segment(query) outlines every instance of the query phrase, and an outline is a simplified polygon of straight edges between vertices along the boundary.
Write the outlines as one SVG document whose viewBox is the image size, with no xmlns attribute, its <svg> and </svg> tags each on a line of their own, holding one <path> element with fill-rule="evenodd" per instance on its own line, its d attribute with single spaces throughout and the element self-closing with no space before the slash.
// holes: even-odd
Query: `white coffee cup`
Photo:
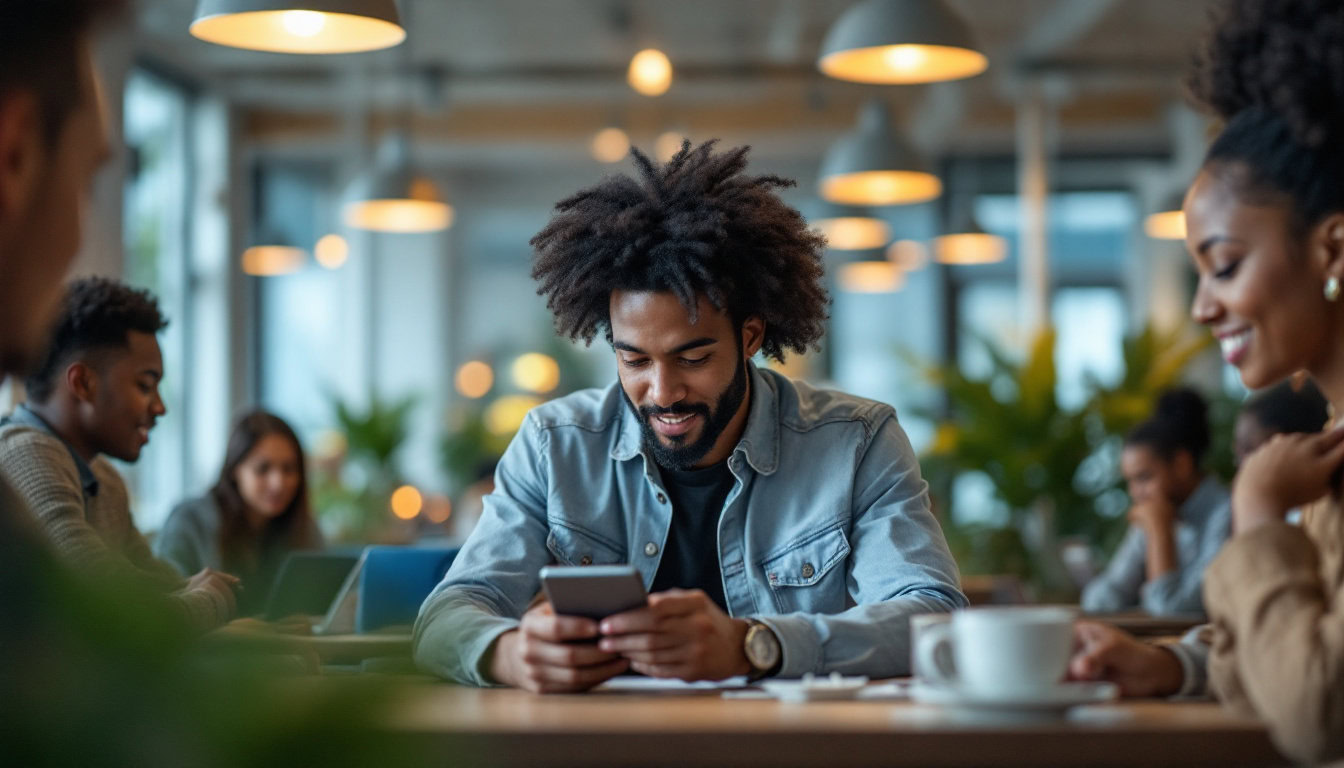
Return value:
<svg viewBox="0 0 1344 768">
<path fill-rule="evenodd" d="M 916 666 L 924 679 L 958 688 L 969 694 L 989 698 L 1028 698 L 1046 693 L 1064 678 L 1073 645 L 1073 624 L 1077 616 L 1076 609 L 1060 606 L 976 607 L 954 613 L 950 622 L 923 627 L 914 643 Z"/>
<path fill-rule="evenodd" d="M 926 671 L 925 664 L 921 662 L 918 651 L 920 640 L 931 627 L 945 625 L 951 621 L 953 614 L 945 612 L 941 613 L 918 614 L 910 616 L 910 674 L 917 679 L 928 681 L 939 679 L 935 670 L 939 667 L 952 668 L 951 648 L 946 644 L 940 645 L 935 652 L 938 657 L 936 664 Z"/>
</svg>

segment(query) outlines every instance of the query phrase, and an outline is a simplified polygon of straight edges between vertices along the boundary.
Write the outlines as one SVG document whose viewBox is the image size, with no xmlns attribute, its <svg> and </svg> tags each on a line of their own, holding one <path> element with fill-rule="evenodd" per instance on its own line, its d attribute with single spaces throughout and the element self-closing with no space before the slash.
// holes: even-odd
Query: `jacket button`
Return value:
<svg viewBox="0 0 1344 768">
<path fill-rule="evenodd" d="M 801 574 L 804 579 L 811 579 L 815 573 L 815 569 L 811 563 L 805 563 L 802 567 Z"/>
<path fill-rule="evenodd" d="M 658 493 L 656 497 L 658 502 L 662 504 L 666 503 L 666 496 L 662 493 Z"/>
<path fill-rule="evenodd" d="M 593 559 L 591 555 L 585 554 L 580 559 L 579 563 L 584 566 L 593 564 Z"/>
<path fill-rule="evenodd" d="M 657 545 L 651 541 L 646 544 L 644 548 L 644 552 L 647 556 L 651 557 L 657 554 L 658 550 Z"/>
</svg>

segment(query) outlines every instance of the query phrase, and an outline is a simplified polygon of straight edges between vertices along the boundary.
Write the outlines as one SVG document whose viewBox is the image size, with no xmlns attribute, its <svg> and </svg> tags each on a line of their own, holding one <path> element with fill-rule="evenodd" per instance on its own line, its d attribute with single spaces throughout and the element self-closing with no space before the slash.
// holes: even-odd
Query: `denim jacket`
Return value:
<svg viewBox="0 0 1344 768">
<path fill-rule="evenodd" d="M 910 614 L 950 611 L 965 605 L 954 561 L 932 513 L 915 454 L 889 405 L 819 389 L 752 366 L 749 414 L 743 435 L 727 462 L 736 480 L 720 515 L 717 542 L 705 542 L 705 556 L 718 556 L 730 615 L 763 621 L 781 640 L 783 678 L 831 671 L 888 678 L 908 672 Z M 483 516 L 445 577 L 423 604 L 414 631 L 414 656 L 423 669 L 464 683 L 489 685 L 486 654 L 498 636 L 515 627 L 540 588 L 538 571 L 547 564 L 634 564 L 648 587 L 657 571 L 673 513 L 654 461 L 642 450 L 640 426 L 615 383 L 605 389 L 581 391 L 533 409 L 498 465 L 495 491 L 485 498 Z"/>
</svg>

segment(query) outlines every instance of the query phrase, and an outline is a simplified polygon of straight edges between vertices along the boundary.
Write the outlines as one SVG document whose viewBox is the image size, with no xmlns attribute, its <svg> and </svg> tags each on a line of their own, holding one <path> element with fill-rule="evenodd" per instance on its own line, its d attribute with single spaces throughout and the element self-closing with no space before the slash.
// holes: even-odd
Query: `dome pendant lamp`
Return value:
<svg viewBox="0 0 1344 768">
<path fill-rule="evenodd" d="M 826 153 L 820 171 L 820 194 L 825 200 L 842 205 L 877 206 L 920 203 L 936 198 L 941 194 L 942 185 L 938 177 L 928 172 L 915 154 L 894 130 L 886 107 L 880 102 L 870 101 L 862 108 L 857 129 L 836 141 Z"/>
<path fill-rule="evenodd" d="M 219 45 L 258 51 L 300 54 L 328 54 L 364 52 L 392 47 L 402 42 L 406 36 L 394 0 L 199 0 L 189 31 L 195 37 Z"/>
<path fill-rule="evenodd" d="M 373 172 L 354 181 L 350 186 L 343 214 L 345 223 L 352 228 L 391 233 L 422 233 L 449 229 L 454 219 L 454 209 L 445 202 L 436 184 L 410 164 L 409 140 L 401 136 L 392 139 L 380 151 L 380 160 Z"/>
<path fill-rule="evenodd" d="M 836 79 L 871 84 L 916 84 L 961 79 L 979 74 L 988 67 L 988 58 L 977 49 L 967 23 L 941 0 L 865 0 L 846 11 L 833 25 L 824 39 L 817 65 L 824 74 Z"/>
</svg>

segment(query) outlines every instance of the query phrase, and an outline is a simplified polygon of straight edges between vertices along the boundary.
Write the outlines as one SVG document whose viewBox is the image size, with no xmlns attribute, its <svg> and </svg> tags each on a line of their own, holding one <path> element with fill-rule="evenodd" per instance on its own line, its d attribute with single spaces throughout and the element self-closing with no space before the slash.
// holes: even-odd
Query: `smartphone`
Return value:
<svg viewBox="0 0 1344 768">
<path fill-rule="evenodd" d="M 541 569 L 540 575 L 544 592 L 556 614 L 581 617 L 599 620 L 609 616 L 646 605 L 647 595 L 638 569 L 630 565 L 587 566 L 548 566 Z"/>
</svg>

